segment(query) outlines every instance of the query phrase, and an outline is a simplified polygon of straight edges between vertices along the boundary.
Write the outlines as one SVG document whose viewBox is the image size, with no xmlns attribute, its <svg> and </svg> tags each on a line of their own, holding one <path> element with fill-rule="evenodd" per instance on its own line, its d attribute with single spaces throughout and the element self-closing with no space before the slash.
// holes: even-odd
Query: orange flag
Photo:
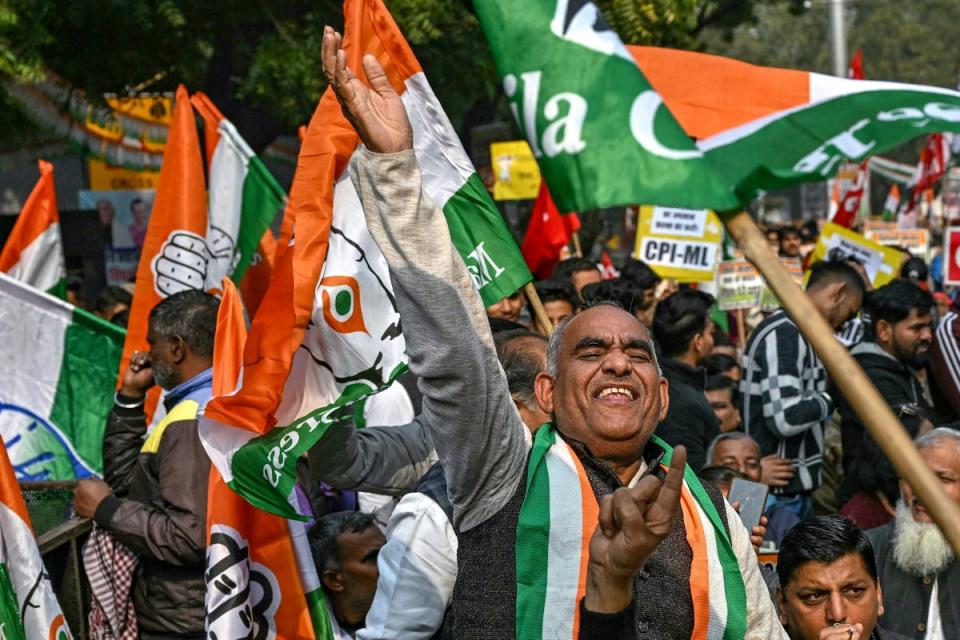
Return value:
<svg viewBox="0 0 960 640">
<path fill-rule="evenodd" d="M 262 236 L 250 265 L 244 275 L 239 287 L 241 296 L 249 317 L 254 317 L 266 292 L 272 277 L 278 243 L 271 230 L 267 229 Z"/>
<path fill-rule="evenodd" d="M 23 207 L 0 255 L 0 270 L 15 279 L 40 290 L 49 291 L 61 283 L 65 275 L 64 260 L 52 163 L 39 159 L 40 178 Z"/>
<path fill-rule="evenodd" d="M 203 289 L 206 269 L 206 250 L 204 240 L 207 230 L 207 198 L 202 156 L 194 112 L 186 88 L 182 85 L 177 89 L 174 109 L 152 211 L 137 271 L 136 284 L 118 380 L 119 385 L 128 366 L 130 356 L 135 351 L 144 351 L 149 348 L 146 340 L 149 314 L 155 305 L 168 295 L 190 288 Z M 160 390 L 155 386 L 148 395 L 145 409 L 149 419 L 156 406 Z"/>
<path fill-rule="evenodd" d="M 316 573 L 302 577 L 291 532 L 292 525 L 302 532 L 302 525 L 256 509 L 229 489 L 215 466 L 211 466 L 208 494 L 207 531 L 207 561 L 206 626 L 207 636 L 220 638 L 273 637 L 294 640 L 316 638 L 311 613 L 325 607 Z M 238 290 L 228 278 L 224 278 L 222 299 L 218 316 L 214 354 L 213 394 L 219 395 L 231 393 L 237 384 L 247 332 Z M 318 592 L 308 597 L 304 588 L 305 582 Z M 305 562 L 312 566 L 308 550 Z"/>
</svg>

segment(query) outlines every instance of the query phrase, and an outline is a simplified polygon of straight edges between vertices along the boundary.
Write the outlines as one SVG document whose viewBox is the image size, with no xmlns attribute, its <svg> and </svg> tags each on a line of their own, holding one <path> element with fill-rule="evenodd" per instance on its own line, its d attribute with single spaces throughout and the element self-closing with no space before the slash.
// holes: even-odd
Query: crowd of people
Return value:
<svg viewBox="0 0 960 640">
<path fill-rule="evenodd" d="M 411 372 L 392 387 L 404 411 L 381 412 L 382 394 L 333 426 L 302 462 L 297 489 L 315 517 L 308 539 L 339 638 L 781 638 L 796 640 L 960 639 L 960 569 L 949 544 L 912 488 L 896 472 L 787 312 L 766 313 L 748 335 L 736 335 L 708 292 L 663 280 L 645 263 L 629 259 L 615 279 L 604 280 L 595 262 L 579 256 L 559 262 L 552 278 L 534 284 L 551 327 L 544 327 L 521 291 L 485 309 L 451 243 L 442 211 L 420 194 L 420 172 L 403 106 L 370 62 L 371 90 L 360 84 L 337 55 L 338 35 L 324 35 L 324 70 L 365 144 L 350 170 L 373 235 L 388 262 L 406 337 Z M 203 637 L 206 490 L 209 464 L 196 436 L 197 417 L 210 395 L 217 298 L 198 291 L 166 297 L 149 316 L 149 352 L 135 354 L 115 400 L 104 444 L 104 479 L 79 482 L 75 507 L 139 556 L 132 592 L 139 634 L 143 638 Z M 950 496 L 960 504 L 960 316 L 960 305 L 937 308 L 923 263 L 905 262 L 901 277 L 875 290 L 855 260 L 831 260 L 810 265 L 805 292 L 883 395 Z M 734 490 L 744 479 L 769 491 L 758 521 L 742 522 Z M 145 394 L 153 384 L 165 388 L 166 418 L 146 439 Z M 771 237 L 782 256 L 801 258 L 805 241 L 799 229 L 786 225 Z M 104 298 L 104 313 L 114 319 L 129 302 Z"/>
</svg>

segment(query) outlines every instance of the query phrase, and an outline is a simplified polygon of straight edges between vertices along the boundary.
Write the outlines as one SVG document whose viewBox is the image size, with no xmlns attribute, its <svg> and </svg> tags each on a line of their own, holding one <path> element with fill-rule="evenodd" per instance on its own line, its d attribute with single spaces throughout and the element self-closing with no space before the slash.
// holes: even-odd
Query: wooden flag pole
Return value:
<svg viewBox="0 0 960 640">
<path fill-rule="evenodd" d="M 574 257 L 583 257 L 582 249 L 578 232 L 574 231 L 572 235 L 573 242 L 574 246 Z"/>
<path fill-rule="evenodd" d="M 947 496 L 940 482 L 924 462 L 906 431 L 893 414 L 886 402 L 854 359 L 834 336 L 834 332 L 770 249 L 763 234 L 749 215 L 742 211 L 722 216 L 727 229 L 739 247 L 760 272 L 800 330 L 823 362 L 832 380 L 840 389 L 902 478 L 911 485 L 957 553 L 960 554 L 960 507 Z"/>
<path fill-rule="evenodd" d="M 548 336 L 553 333 L 554 328 L 548 316 L 532 281 L 524 285 L 524 291 L 538 321 L 546 332 Z"/>
<path fill-rule="evenodd" d="M 738 347 L 740 353 L 745 353 L 747 340 L 745 320 L 744 313 L 744 309 L 740 308 L 736 310 L 736 323 L 738 334 L 738 339 L 739 343 Z"/>
</svg>

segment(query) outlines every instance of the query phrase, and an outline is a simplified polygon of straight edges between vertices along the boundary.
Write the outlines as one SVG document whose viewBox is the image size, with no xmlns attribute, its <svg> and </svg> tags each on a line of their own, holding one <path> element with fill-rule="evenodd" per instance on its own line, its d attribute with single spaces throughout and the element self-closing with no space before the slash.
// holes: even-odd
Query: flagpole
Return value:
<svg viewBox="0 0 960 640">
<path fill-rule="evenodd" d="M 554 328 L 548 316 L 532 281 L 524 285 L 524 291 L 538 321 L 545 331 L 548 336 L 553 333 Z"/>
<path fill-rule="evenodd" d="M 575 257 L 583 257 L 581 242 L 579 236 L 578 231 L 574 231 L 572 234 L 572 238 L 574 246 L 574 253 Z"/>
<path fill-rule="evenodd" d="M 847 399 L 902 478 L 908 482 L 923 502 L 956 552 L 960 553 L 960 507 L 947 496 L 940 482 L 922 459 L 906 431 L 893 414 L 887 403 L 854 359 L 834 336 L 834 332 L 770 249 L 763 234 L 749 215 L 744 211 L 722 215 L 726 228 L 748 260 L 754 264 L 824 364 L 831 378 Z"/>
</svg>

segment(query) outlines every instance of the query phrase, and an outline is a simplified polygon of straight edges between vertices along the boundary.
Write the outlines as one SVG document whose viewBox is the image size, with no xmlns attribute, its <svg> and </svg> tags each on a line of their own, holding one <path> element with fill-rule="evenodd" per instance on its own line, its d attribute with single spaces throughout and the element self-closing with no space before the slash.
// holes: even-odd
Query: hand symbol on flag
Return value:
<svg viewBox="0 0 960 640">
<path fill-rule="evenodd" d="M 209 254 L 205 239 L 196 234 L 181 230 L 172 232 L 152 262 L 155 289 L 160 296 L 165 297 L 189 289 L 203 289 L 205 284 Z"/>
</svg>

